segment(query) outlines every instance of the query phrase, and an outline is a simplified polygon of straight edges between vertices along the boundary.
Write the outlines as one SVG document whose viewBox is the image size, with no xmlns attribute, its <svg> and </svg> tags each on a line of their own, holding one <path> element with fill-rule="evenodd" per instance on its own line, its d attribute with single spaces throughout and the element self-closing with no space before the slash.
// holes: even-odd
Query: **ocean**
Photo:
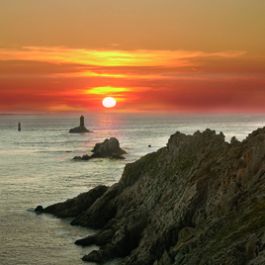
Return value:
<svg viewBox="0 0 265 265">
<path fill-rule="evenodd" d="M 166 115 L 122 114 L 104 113 L 100 114 L 86 113 L 86 126 L 94 132 L 87 134 L 68 134 L 69 129 L 78 125 L 79 121 L 79 115 L 0 115 L 0 265 L 82 265 L 81 257 L 97 247 L 82 248 L 74 245 L 75 240 L 95 232 L 84 228 L 69 226 L 69 220 L 63 220 L 47 215 L 36 215 L 33 211 L 34 207 L 40 204 L 44 206 L 70 198 L 88 190 L 100 184 L 111 185 L 119 180 L 125 164 L 132 162 L 144 155 L 165 146 L 170 135 L 178 131 L 190 134 L 198 130 L 209 128 L 219 131 L 223 131 L 228 142 L 234 135 L 241 141 L 254 129 L 265 126 L 265 116 L 258 115 L 194 116 Z M 73 162 L 72 157 L 88 153 L 96 143 L 113 136 L 119 139 L 122 148 L 128 152 L 125 160 L 95 159 L 88 162 Z M 18 121 L 22 123 L 22 131 L 18 133 L 17 128 Z M 118 264 L 120 260 L 115 260 L 109 264 Z"/>
</svg>

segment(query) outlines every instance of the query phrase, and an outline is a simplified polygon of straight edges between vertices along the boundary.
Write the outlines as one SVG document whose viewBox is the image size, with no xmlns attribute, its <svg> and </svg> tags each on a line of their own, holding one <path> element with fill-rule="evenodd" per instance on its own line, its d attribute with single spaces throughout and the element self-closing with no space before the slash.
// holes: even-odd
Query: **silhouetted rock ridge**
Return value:
<svg viewBox="0 0 265 265">
<path fill-rule="evenodd" d="M 79 206 L 80 201 L 79 197 L 61 204 L 49 207 L 43 210 L 62 217 L 73 216 L 72 224 L 101 229 L 97 234 L 77 241 L 78 245 L 87 245 L 96 244 L 100 246 L 100 250 L 94 251 L 83 257 L 84 261 L 97 262 L 101 263 L 115 257 L 124 257 L 122 264 L 131 265 L 237 265 L 249 264 L 250 265 L 265 264 L 265 128 L 253 132 L 242 142 L 233 140 L 230 144 L 226 142 L 222 133 L 218 134 L 208 129 L 203 132 L 197 132 L 192 135 L 186 135 L 179 132 L 171 136 L 166 147 L 145 156 L 137 161 L 126 166 L 120 181 L 109 188 L 94 188 L 86 194 L 97 192 L 92 200 Z"/>
</svg>

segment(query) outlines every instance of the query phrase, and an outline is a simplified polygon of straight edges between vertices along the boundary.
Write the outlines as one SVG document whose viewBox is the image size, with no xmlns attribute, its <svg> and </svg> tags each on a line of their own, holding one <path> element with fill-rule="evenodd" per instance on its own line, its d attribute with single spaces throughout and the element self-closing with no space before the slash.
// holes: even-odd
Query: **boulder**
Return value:
<svg viewBox="0 0 265 265">
<path fill-rule="evenodd" d="M 73 160 L 78 161 L 87 161 L 94 158 L 102 158 L 121 159 L 125 159 L 123 156 L 123 154 L 127 154 L 125 153 L 127 152 L 120 148 L 120 144 L 117 138 L 111 137 L 113 138 L 107 139 L 105 139 L 104 142 L 101 143 L 97 143 L 92 150 L 92 155 L 90 156 L 87 154 L 80 156 L 75 156 L 73 159 Z"/>
<path fill-rule="evenodd" d="M 127 152 L 120 148 L 120 144 L 117 138 L 112 137 L 109 139 L 105 139 L 104 142 L 100 143 L 97 143 L 93 149 L 92 152 L 93 153 L 92 158 L 99 158 L 97 157 L 104 158 L 106 157 L 111 158 L 124 158 L 121 156 Z"/>
<path fill-rule="evenodd" d="M 90 156 L 86 154 L 85 155 L 79 156 L 75 156 L 73 159 L 73 160 L 78 161 L 87 161 L 91 159 L 91 156 Z"/>
<path fill-rule="evenodd" d="M 38 205 L 35 209 L 34 211 L 38 214 L 44 213 L 43 212 L 44 208 L 42 207 L 44 206 Z"/>
<path fill-rule="evenodd" d="M 102 251 L 97 251 L 95 250 L 93 251 L 87 255 L 85 255 L 82 259 L 83 261 L 97 263 L 102 263 L 104 261 L 104 257 L 102 253 L 100 252 Z"/>
</svg>

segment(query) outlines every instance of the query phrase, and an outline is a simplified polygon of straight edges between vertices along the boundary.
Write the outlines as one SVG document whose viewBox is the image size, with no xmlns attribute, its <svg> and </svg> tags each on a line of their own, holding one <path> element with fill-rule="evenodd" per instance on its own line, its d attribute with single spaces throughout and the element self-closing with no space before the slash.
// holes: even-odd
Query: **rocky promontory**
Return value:
<svg viewBox="0 0 265 265">
<path fill-rule="evenodd" d="M 92 150 L 92 154 L 91 156 L 87 154 L 86 154 L 82 156 L 77 156 L 73 158 L 74 160 L 81 161 L 87 161 L 94 158 L 105 158 L 120 159 L 124 159 L 123 155 L 126 154 L 126 151 L 121 148 L 118 139 L 114 137 L 110 137 L 112 138 L 106 139 L 101 143 L 97 143 Z"/>
<path fill-rule="evenodd" d="M 45 208 L 38 207 L 39 211 L 53 214 L 59 217 L 73 217 L 72 224 L 99 229 L 99 233 L 76 241 L 77 245 L 87 245 L 96 244 L 100 246 L 100 250 L 95 250 L 83 257 L 84 261 L 103 263 L 113 258 L 122 257 L 122 264 L 129 265 L 239 265 L 247 264 L 252 265 L 265 264 L 265 128 L 254 131 L 241 143 L 234 138 L 230 143 L 226 142 L 224 135 L 208 129 L 203 132 L 197 132 L 192 135 L 186 135 L 179 132 L 171 136 L 166 147 L 145 156 L 133 163 L 127 164 L 120 181 L 109 188 L 102 186 L 97 187 L 71 200 Z"/>
</svg>

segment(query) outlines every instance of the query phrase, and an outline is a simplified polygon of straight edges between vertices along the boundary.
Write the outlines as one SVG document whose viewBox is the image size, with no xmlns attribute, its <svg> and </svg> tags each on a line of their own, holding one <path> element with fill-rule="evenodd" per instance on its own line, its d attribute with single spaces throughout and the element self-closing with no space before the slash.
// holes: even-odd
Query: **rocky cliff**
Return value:
<svg viewBox="0 0 265 265">
<path fill-rule="evenodd" d="M 124 257 L 123 264 L 130 265 L 167 265 L 171 264 L 180 265 L 206 265 L 265 264 L 265 128 L 252 132 L 242 143 L 233 138 L 230 144 L 225 142 L 224 135 L 208 130 L 190 135 L 185 135 L 179 132 L 171 136 L 166 147 L 145 156 L 137 161 L 126 166 L 120 181 L 116 184 L 109 188 L 101 186 L 64 203 L 57 204 L 41 210 L 62 217 L 73 217 L 72 224 L 101 229 L 96 235 L 77 240 L 76 244 L 83 245 L 97 244 L 101 247 L 98 251 L 94 251 L 83 257 L 83 261 L 93 261 L 101 263 L 116 257 Z"/>
</svg>

